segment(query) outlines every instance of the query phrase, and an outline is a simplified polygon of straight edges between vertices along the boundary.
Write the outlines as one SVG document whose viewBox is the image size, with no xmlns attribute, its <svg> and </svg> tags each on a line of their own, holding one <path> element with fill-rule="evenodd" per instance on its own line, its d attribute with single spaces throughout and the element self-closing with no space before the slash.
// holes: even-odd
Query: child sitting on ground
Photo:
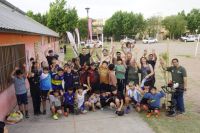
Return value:
<svg viewBox="0 0 200 133">
<path fill-rule="evenodd" d="M 67 92 L 65 92 L 63 96 L 64 100 L 63 104 L 64 102 L 64 114 L 66 117 L 70 114 L 68 113 L 74 113 L 74 103 L 75 93 L 73 92 L 73 88 L 72 87 L 68 89 Z"/>
<path fill-rule="evenodd" d="M 144 96 L 144 98 L 150 99 L 148 100 L 149 106 L 149 110 L 147 116 L 147 117 L 151 117 L 152 114 L 155 114 L 156 117 L 158 117 L 160 113 L 160 99 L 165 96 L 165 93 L 163 91 L 157 92 L 157 88 L 156 87 L 152 87 L 150 93 L 146 93 Z"/>
<path fill-rule="evenodd" d="M 92 89 L 85 84 L 84 83 L 82 88 L 82 86 L 80 86 L 76 92 L 76 100 L 78 104 L 78 108 L 82 114 L 88 113 L 87 112 L 85 108 L 88 107 L 89 103 L 88 101 L 85 101 L 85 95 L 88 94 L 86 93 Z M 84 90 L 83 90 L 83 87 L 85 87 L 88 89 Z"/>
<path fill-rule="evenodd" d="M 126 93 L 125 100 L 125 104 L 127 107 L 125 113 L 127 113 L 127 115 L 130 111 L 130 106 L 128 106 L 132 103 L 134 103 L 136 110 L 136 111 L 140 112 L 140 108 L 141 94 L 139 90 L 138 91 L 139 87 L 138 85 L 136 86 L 135 87 L 134 82 L 129 82 L 129 83 L 126 87 Z"/>
<path fill-rule="evenodd" d="M 54 90 L 54 91 L 50 93 L 49 97 L 50 101 L 50 107 L 52 114 L 54 120 L 58 120 L 58 116 L 62 114 L 61 100 L 61 96 L 60 91 L 61 90 L 58 89 Z"/>
<path fill-rule="evenodd" d="M 96 93 L 93 93 L 90 97 L 88 101 L 89 103 L 89 108 L 92 108 L 92 112 L 93 110 L 95 112 L 97 107 L 98 108 L 100 109 L 101 108 L 100 99 L 100 95 Z"/>
<path fill-rule="evenodd" d="M 122 95 L 118 92 L 116 87 L 115 86 L 111 86 L 111 93 L 112 91 L 110 102 L 111 100 L 110 105 L 110 107 L 113 108 L 117 109 L 116 110 L 116 114 L 118 114 L 118 115 L 122 113 L 123 111 L 124 99 L 123 95 Z"/>
<path fill-rule="evenodd" d="M 150 92 L 150 85 L 146 82 L 145 84 L 144 82 L 144 87 L 140 89 L 142 89 L 141 95 L 142 94 L 143 95 L 142 99 L 141 100 L 140 105 L 141 111 L 148 111 L 148 99 L 145 97 L 143 96 L 147 94 Z"/>
</svg>

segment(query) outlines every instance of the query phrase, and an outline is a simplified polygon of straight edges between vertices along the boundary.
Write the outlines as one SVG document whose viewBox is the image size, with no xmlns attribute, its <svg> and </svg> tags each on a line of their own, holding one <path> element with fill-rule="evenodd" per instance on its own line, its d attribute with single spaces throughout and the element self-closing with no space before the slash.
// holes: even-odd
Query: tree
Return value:
<svg viewBox="0 0 200 133">
<path fill-rule="evenodd" d="M 103 31 L 106 37 L 108 37 L 113 36 L 115 40 L 120 40 L 122 36 L 126 36 L 131 37 L 136 35 L 136 34 L 141 32 L 144 31 L 145 26 L 145 22 L 142 14 L 135 14 L 132 12 L 129 13 L 127 12 L 118 11 L 114 13 L 111 18 L 108 19 L 105 23 L 104 27 L 104 31 Z"/>
<path fill-rule="evenodd" d="M 184 32 L 185 32 L 187 23 L 183 16 L 177 15 L 173 15 L 171 16 L 167 16 L 162 22 L 162 23 L 167 30 L 168 30 L 170 38 L 173 39 L 180 37 Z"/>
<path fill-rule="evenodd" d="M 191 33 L 195 33 L 198 28 L 198 33 L 200 33 L 200 9 L 194 9 L 190 11 L 191 12 L 187 14 L 187 27 L 190 31 Z"/>
<path fill-rule="evenodd" d="M 67 22 L 66 18 L 65 14 L 66 16 L 67 9 L 65 8 L 66 2 L 65 0 L 57 0 L 54 2 L 50 3 L 50 7 L 47 19 L 47 26 L 51 28 L 53 30 L 57 32 L 62 36 L 66 31 L 66 26 L 65 26 Z"/>
<path fill-rule="evenodd" d="M 78 23 L 78 27 L 80 34 L 81 39 L 83 40 L 87 39 L 88 29 L 88 22 L 87 18 L 81 18 L 83 19 L 79 19 Z"/>
<path fill-rule="evenodd" d="M 30 17 L 36 21 L 46 26 L 47 24 L 47 13 L 42 15 L 41 13 L 34 14 L 30 9 L 26 14 L 26 15 Z"/>
<path fill-rule="evenodd" d="M 157 16 L 153 16 L 153 17 L 147 19 L 146 22 L 146 28 L 147 32 L 150 37 L 156 37 L 156 35 L 161 27 L 161 17 Z"/>
</svg>

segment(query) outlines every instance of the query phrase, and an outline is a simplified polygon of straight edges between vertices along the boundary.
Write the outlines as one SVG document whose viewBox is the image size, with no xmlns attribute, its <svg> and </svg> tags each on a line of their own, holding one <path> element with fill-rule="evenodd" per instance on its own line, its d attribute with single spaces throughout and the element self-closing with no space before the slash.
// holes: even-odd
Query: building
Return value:
<svg viewBox="0 0 200 133">
<path fill-rule="evenodd" d="M 52 49 L 56 52 L 59 48 L 58 43 L 58 39 L 59 35 L 55 32 L 30 18 L 21 10 L 5 0 L 0 0 L 0 75 L 0 121 L 16 106 L 16 100 L 14 87 L 11 82 L 10 77 L 11 72 L 15 66 L 19 66 L 24 63 L 29 64 L 30 57 L 38 57 L 40 61 L 46 61 L 44 54 L 45 50 Z"/>
</svg>

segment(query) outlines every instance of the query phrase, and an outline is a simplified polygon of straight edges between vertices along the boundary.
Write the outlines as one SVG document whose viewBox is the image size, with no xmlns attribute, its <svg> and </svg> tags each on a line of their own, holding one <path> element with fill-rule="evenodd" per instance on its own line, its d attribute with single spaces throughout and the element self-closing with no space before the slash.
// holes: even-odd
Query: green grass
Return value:
<svg viewBox="0 0 200 133">
<path fill-rule="evenodd" d="M 140 113 L 140 115 L 156 133 L 199 133 L 200 131 L 200 114 L 193 112 L 192 109 L 194 108 L 192 104 L 186 101 L 186 115 L 172 118 L 168 117 L 166 117 L 164 112 L 162 112 L 160 117 L 158 118 L 153 117 L 149 118 L 146 118 L 146 113 Z M 157 69 L 156 72 L 157 78 L 156 76 L 157 81 L 156 86 L 159 87 L 162 85 L 166 84 L 165 83 L 163 76 L 163 75 L 159 69 Z M 71 45 L 67 45 L 67 53 L 65 57 L 65 59 L 66 61 L 72 59 L 74 56 Z M 116 51 L 121 49 L 119 43 L 115 43 L 117 48 L 116 47 Z M 110 43 L 106 43 L 104 47 L 109 49 L 110 45 L 107 45 Z M 188 55 L 180 55 L 178 56 L 183 56 L 189 58 L 191 57 Z M 98 50 L 96 51 L 101 53 L 101 49 L 96 49 Z M 95 57 L 95 54 L 92 56 Z M 164 101 L 163 99 L 162 101 Z"/>
<path fill-rule="evenodd" d="M 189 58 L 192 58 L 192 55 L 177 55 L 177 56 Z"/>
</svg>

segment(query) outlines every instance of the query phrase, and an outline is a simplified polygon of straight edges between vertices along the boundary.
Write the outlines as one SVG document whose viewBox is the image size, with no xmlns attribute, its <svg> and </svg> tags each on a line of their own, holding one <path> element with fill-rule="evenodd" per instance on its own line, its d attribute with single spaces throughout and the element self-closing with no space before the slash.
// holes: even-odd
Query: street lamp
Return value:
<svg viewBox="0 0 200 133">
<path fill-rule="evenodd" d="M 87 7 L 85 9 L 87 12 L 87 18 L 89 18 L 89 9 L 91 8 Z"/>
</svg>

